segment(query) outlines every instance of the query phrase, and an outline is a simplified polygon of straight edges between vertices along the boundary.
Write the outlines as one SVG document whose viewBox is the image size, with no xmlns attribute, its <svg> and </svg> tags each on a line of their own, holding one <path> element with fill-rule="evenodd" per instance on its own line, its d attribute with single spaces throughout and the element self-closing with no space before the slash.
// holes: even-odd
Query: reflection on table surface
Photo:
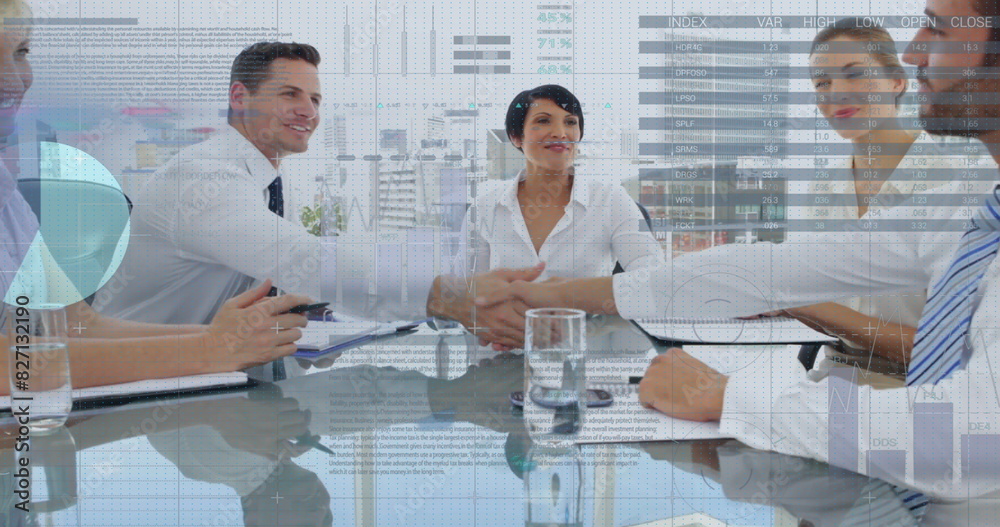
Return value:
<svg viewBox="0 0 1000 527">
<path fill-rule="evenodd" d="M 990 525 L 1000 508 L 989 498 L 912 508 L 904 489 L 813 461 L 754 450 L 730 440 L 585 445 L 558 452 L 532 443 L 508 394 L 523 386 L 523 358 L 515 353 L 483 355 L 478 346 L 462 347 L 463 334 L 415 334 L 346 353 L 332 364 L 245 389 L 179 399 L 144 402 L 74 413 L 60 433 L 31 439 L 29 453 L 15 451 L 17 429 L 8 424 L 0 435 L 0 495 L 5 500 L 1 525 L 477 525 L 481 526 L 540 525 L 628 526 L 635 525 Z M 650 343 L 621 320 L 593 326 L 593 343 L 602 343 L 608 356 L 643 366 Z M 23 456 L 31 458 L 31 513 L 18 511 L 16 467 Z"/>
<path fill-rule="evenodd" d="M 355 365 L 378 365 L 404 367 L 444 379 L 462 375 L 466 367 L 497 354 L 488 346 L 479 346 L 476 338 L 461 328 L 434 330 L 423 324 L 417 331 L 399 336 L 382 337 L 365 345 L 347 350 L 341 353 L 315 359 L 286 358 L 278 363 L 254 369 L 251 373 L 255 378 L 271 381 L 312 374 L 333 368 Z M 652 345 L 649 339 L 630 322 L 617 316 L 589 316 L 587 320 L 587 338 L 588 358 L 598 362 L 605 358 L 634 357 L 645 365 L 647 352 Z"/>
</svg>

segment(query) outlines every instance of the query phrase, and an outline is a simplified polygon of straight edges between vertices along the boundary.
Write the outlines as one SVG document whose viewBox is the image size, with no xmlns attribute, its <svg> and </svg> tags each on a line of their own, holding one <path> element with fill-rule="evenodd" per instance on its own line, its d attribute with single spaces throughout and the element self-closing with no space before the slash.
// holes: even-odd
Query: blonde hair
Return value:
<svg viewBox="0 0 1000 527">
<path fill-rule="evenodd" d="M 30 7 L 25 0 L 0 0 L 0 29 L 1 31 L 8 18 L 15 19 L 20 22 L 18 26 L 28 26 L 32 25 L 32 19 L 33 15 Z"/>
<path fill-rule="evenodd" d="M 867 27 L 859 25 L 857 18 L 844 18 L 822 30 L 815 36 L 809 54 L 810 58 L 819 49 L 821 45 L 840 37 L 846 37 L 858 42 L 875 43 L 866 47 L 865 51 L 889 72 L 889 78 L 898 78 L 903 80 L 903 90 L 895 97 L 895 103 L 898 107 L 901 99 L 907 90 L 907 76 L 904 68 L 900 61 L 896 50 L 895 43 L 888 31 L 881 27 Z"/>
</svg>

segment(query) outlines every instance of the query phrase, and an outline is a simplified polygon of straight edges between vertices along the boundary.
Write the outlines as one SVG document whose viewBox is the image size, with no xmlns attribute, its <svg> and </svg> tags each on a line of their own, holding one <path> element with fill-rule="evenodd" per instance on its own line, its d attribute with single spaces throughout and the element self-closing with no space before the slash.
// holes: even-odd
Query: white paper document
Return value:
<svg viewBox="0 0 1000 527">
<path fill-rule="evenodd" d="M 306 328 L 302 328 L 302 336 L 296 343 L 298 350 L 296 357 L 309 358 L 322 356 L 322 354 L 358 346 L 378 337 L 382 337 L 391 335 L 420 327 L 423 321 L 398 321 L 383 323 L 368 321 L 311 321 Z"/>
<path fill-rule="evenodd" d="M 615 399 L 611 406 L 600 408 L 587 408 L 585 412 L 584 427 L 577 442 L 585 444 L 590 443 L 609 443 L 723 438 L 717 422 L 702 423 L 673 418 L 655 410 L 645 408 L 639 403 L 637 385 L 619 385 L 617 389 L 609 385 L 594 385 L 593 388 L 604 389 L 612 393 Z"/>
<path fill-rule="evenodd" d="M 302 336 L 296 343 L 299 350 L 307 350 L 311 351 L 320 350 L 332 347 L 360 336 L 377 333 L 381 330 L 388 331 L 391 325 L 387 323 L 381 323 L 369 321 L 334 322 L 324 321 L 310 321 L 306 328 L 301 328 Z"/>
</svg>

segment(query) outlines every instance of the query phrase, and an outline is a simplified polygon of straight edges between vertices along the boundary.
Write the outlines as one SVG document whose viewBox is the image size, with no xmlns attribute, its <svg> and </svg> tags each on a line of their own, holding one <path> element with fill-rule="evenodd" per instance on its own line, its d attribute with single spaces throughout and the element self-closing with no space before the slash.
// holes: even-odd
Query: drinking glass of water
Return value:
<svg viewBox="0 0 1000 527">
<path fill-rule="evenodd" d="M 72 407 L 72 396 L 69 357 L 67 345 L 67 322 L 65 310 L 60 304 L 30 304 L 25 297 L 19 297 L 18 305 L 7 305 L 5 311 L 6 320 L 4 329 L 9 339 L 8 362 L 13 415 L 23 423 L 26 419 L 29 430 L 36 433 L 43 433 L 54 430 L 65 422 Z"/>
<path fill-rule="evenodd" d="M 563 446 L 573 444 L 583 425 L 583 416 L 586 400 L 585 360 L 586 342 L 585 312 L 573 309 L 543 308 L 526 311 L 524 418 L 530 437 L 537 443 Z"/>
</svg>

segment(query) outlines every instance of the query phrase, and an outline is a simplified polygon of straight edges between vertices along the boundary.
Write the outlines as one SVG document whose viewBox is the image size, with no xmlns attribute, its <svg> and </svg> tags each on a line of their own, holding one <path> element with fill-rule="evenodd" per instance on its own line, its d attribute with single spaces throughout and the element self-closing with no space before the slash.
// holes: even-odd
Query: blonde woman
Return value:
<svg viewBox="0 0 1000 527">
<path fill-rule="evenodd" d="M 958 171 L 964 166 L 965 159 L 946 155 L 923 130 L 907 130 L 899 116 L 899 104 L 907 86 L 906 73 L 897 56 L 893 40 L 885 29 L 878 27 L 858 27 L 854 18 L 847 18 L 823 30 L 814 38 L 810 54 L 811 80 L 816 93 L 817 107 L 838 135 L 852 143 L 852 155 L 830 156 L 828 164 L 815 172 L 826 179 L 811 181 L 806 195 L 810 205 L 790 208 L 789 219 L 802 221 L 785 243 L 810 243 L 810 231 L 841 221 L 868 220 L 875 222 L 891 207 L 909 207 L 913 209 L 913 219 L 919 222 L 928 205 L 926 197 L 950 181 L 951 176 L 943 176 L 934 170 Z M 855 364 L 874 371 L 904 377 L 915 333 L 926 299 L 926 290 L 920 289 L 893 294 L 859 297 L 781 311 L 823 332 L 840 338 L 840 345 L 825 348 L 826 357 L 810 375 L 818 379 L 838 363 Z M 987 179 L 996 163 L 985 156 L 980 164 Z M 970 185 L 970 193 L 985 192 L 988 184 Z M 824 250 L 839 250 L 835 247 L 818 248 Z"/>
</svg>

